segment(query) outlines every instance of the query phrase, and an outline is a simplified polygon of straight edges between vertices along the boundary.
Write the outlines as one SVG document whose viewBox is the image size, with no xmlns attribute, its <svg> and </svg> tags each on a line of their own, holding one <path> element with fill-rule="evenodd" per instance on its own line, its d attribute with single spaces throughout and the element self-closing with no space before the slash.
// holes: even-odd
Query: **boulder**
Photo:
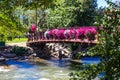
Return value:
<svg viewBox="0 0 120 80">
<path fill-rule="evenodd" d="M 0 58 L 0 65 L 5 65 L 6 63 L 6 59 L 4 58 Z"/>
<path fill-rule="evenodd" d="M 59 58 L 61 56 L 59 56 L 61 52 L 62 57 L 70 57 L 71 53 L 70 55 L 70 48 L 66 46 L 70 45 L 69 44 L 61 43 L 47 43 L 46 46 L 47 50 L 43 50 L 46 52 L 44 53 L 49 53 L 52 57 Z M 49 51 L 51 52 L 48 52 Z"/>
<path fill-rule="evenodd" d="M 11 53 L 3 54 L 5 53 L 1 54 L 3 57 L 8 58 L 12 58 L 16 57 L 16 54 Z"/>
<path fill-rule="evenodd" d="M 62 58 L 69 58 L 71 54 L 70 49 L 68 46 L 69 46 L 69 44 L 63 43 L 46 43 L 44 47 L 42 49 L 40 45 L 32 47 L 34 51 L 37 55 L 38 57 L 51 58 L 57 58 L 61 57 L 59 56 L 61 52 Z"/>
</svg>

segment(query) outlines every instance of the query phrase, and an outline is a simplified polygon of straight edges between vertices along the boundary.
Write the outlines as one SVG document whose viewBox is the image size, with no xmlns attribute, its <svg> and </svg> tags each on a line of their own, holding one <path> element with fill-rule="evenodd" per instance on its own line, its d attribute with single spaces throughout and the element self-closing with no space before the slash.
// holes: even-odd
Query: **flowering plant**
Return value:
<svg viewBox="0 0 120 80">
<path fill-rule="evenodd" d="M 35 32 L 37 28 L 38 27 L 34 24 L 32 24 L 30 28 L 31 33 L 32 32 Z"/>
</svg>

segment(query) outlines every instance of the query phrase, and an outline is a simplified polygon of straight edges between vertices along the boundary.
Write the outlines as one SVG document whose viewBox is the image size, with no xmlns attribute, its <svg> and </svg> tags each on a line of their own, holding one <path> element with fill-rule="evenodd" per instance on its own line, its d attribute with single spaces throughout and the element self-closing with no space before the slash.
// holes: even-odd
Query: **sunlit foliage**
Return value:
<svg viewBox="0 0 120 80">
<path fill-rule="evenodd" d="M 91 48 L 91 52 L 92 54 L 90 55 L 96 54 L 100 54 L 101 60 L 101 62 L 97 65 L 90 65 L 86 67 L 88 68 L 84 68 L 86 69 L 80 72 L 81 71 L 79 71 L 75 73 L 71 73 L 71 80 L 91 80 L 95 78 L 100 76 L 102 74 L 103 77 L 102 78 L 101 76 L 102 80 L 119 80 L 120 78 L 120 44 L 119 46 L 120 42 L 120 34 L 119 36 L 120 32 L 120 9 L 119 5 L 115 5 L 117 4 L 111 2 L 108 0 L 106 0 L 109 5 L 109 7 L 105 8 L 101 14 L 105 14 L 103 16 L 98 19 L 98 24 L 99 26 L 103 26 L 103 29 L 101 29 L 99 37 L 99 44 L 95 47 L 92 49 Z"/>
</svg>

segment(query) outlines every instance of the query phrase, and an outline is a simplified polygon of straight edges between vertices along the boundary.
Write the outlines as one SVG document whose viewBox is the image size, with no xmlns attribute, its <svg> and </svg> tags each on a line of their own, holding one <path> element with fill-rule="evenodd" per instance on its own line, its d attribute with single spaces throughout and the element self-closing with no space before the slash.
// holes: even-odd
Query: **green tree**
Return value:
<svg viewBox="0 0 120 80">
<path fill-rule="evenodd" d="M 51 9 L 46 12 L 46 16 L 45 19 L 46 20 L 45 25 L 46 23 L 45 28 L 46 26 L 49 27 L 67 27 L 71 26 L 70 27 L 78 25 L 79 26 L 92 25 L 94 23 L 96 16 L 97 0 L 64 0 L 63 3 L 62 3 L 57 7 L 55 9 Z"/>
<path fill-rule="evenodd" d="M 96 16 L 97 12 L 96 14 L 97 4 L 97 0 L 74 0 L 76 1 L 72 0 L 71 1 L 71 5 L 69 1 L 70 0 L 67 0 L 66 4 L 70 6 L 73 5 L 74 7 L 74 9 L 72 13 L 72 18 L 73 16 L 74 20 L 72 20 L 71 24 L 72 26 L 77 25 L 84 26 L 88 26 L 93 25 L 94 21 L 95 23 Z"/>
<path fill-rule="evenodd" d="M 62 6 L 58 7 L 58 8 L 54 10 L 50 10 L 47 14 L 46 19 L 47 25 L 46 23 L 47 28 L 54 27 L 65 27 L 69 26 L 70 23 L 72 19 L 71 16 L 72 10 L 71 12 L 72 6 L 71 8 L 69 7 L 60 7 Z"/>
<path fill-rule="evenodd" d="M 8 38 L 9 37 L 13 38 L 14 37 L 22 33 L 24 30 L 21 30 L 24 28 L 20 27 L 15 27 L 17 26 L 16 23 L 11 20 L 8 16 L 1 14 L 0 15 L 0 41 L 6 41 Z"/>
<path fill-rule="evenodd" d="M 59 4 L 61 0 L 37 0 L 39 1 L 33 0 L 0 0 L 0 37 L 1 41 L 3 41 L 7 39 L 7 37 L 13 37 L 19 35 L 21 34 L 19 33 L 24 33 L 25 29 L 26 30 L 24 25 L 22 24 L 20 23 L 22 23 L 21 20 L 21 14 L 23 18 L 23 22 L 25 22 L 25 24 L 28 24 L 28 16 L 27 16 L 24 14 L 22 13 L 26 10 L 36 10 L 37 8 L 41 8 L 39 9 L 44 10 L 48 8 L 54 8 L 54 6 L 57 6 Z M 36 16 L 36 22 L 37 20 L 37 14 Z"/>
<path fill-rule="evenodd" d="M 71 74 L 75 76 L 72 76 L 71 80 L 78 80 L 82 79 L 80 80 L 91 80 L 97 77 L 99 74 L 104 73 L 104 77 L 102 77 L 102 80 L 119 80 L 120 78 L 120 44 L 119 46 L 120 42 L 120 34 L 119 36 L 120 32 L 120 7 L 113 3 L 108 0 L 106 0 L 109 5 L 109 7 L 108 7 L 104 10 L 102 14 L 104 14 L 104 16 L 99 18 L 100 23 L 100 25 L 98 21 L 99 26 L 103 26 L 103 29 L 98 33 L 100 33 L 99 36 L 99 44 L 92 49 L 91 50 L 92 54 L 100 54 L 101 56 L 100 55 L 101 59 L 101 62 L 99 64 L 95 65 L 89 65 L 88 68 L 80 72 L 81 71 L 74 73 Z M 78 79 L 78 76 L 80 78 Z"/>
</svg>

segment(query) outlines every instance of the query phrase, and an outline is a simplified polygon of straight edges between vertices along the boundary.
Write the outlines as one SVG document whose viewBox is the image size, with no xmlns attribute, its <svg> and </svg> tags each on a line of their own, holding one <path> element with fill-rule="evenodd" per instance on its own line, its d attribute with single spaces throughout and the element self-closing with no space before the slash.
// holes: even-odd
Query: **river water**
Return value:
<svg viewBox="0 0 120 80">
<path fill-rule="evenodd" d="M 71 70 L 69 66 L 68 67 L 69 63 L 68 61 L 66 64 L 66 61 L 58 61 L 60 60 L 50 61 L 48 60 L 47 62 L 47 60 L 39 64 L 33 64 L 26 62 L 22 62 L 18 61 L 8 60 L 7 63 L 8 64 L 15 67 L 15 68 L 9 71 L 8 69 L 8 71 L 6 70 L 0 71 L 0 80 L 69 80 L 69 73 L 73 71 L 74 70 Z"/>
<path fill-rule="evenodd" d="M 2 70 L 4 69 L 0 69 L 0 80 L 69 80 L 70 76 L 69 78 L 69 73 L 75 71 L 75 70 L 71 68 L 70 63 L 68 60 L 46 60 L 42 61 L 39 63 L 35 64 L 27 62 L 20 61 L 8 60 L 7 63 L 8 64 L 14 68 L 10 70 L 6 69 Z M 87 63 L 91 63 L 94 61 L 89 61 L 92 59 L 90 58 L 91 59 L 87 58 L 83 58 L 83 62 L 86 64 Z M 99 59 L 98 58 L 94 58 L 93 60 L 99 62 Z M 94 80 L 99 80 L 97 79 L 96 79 Z"/>
</svg>

